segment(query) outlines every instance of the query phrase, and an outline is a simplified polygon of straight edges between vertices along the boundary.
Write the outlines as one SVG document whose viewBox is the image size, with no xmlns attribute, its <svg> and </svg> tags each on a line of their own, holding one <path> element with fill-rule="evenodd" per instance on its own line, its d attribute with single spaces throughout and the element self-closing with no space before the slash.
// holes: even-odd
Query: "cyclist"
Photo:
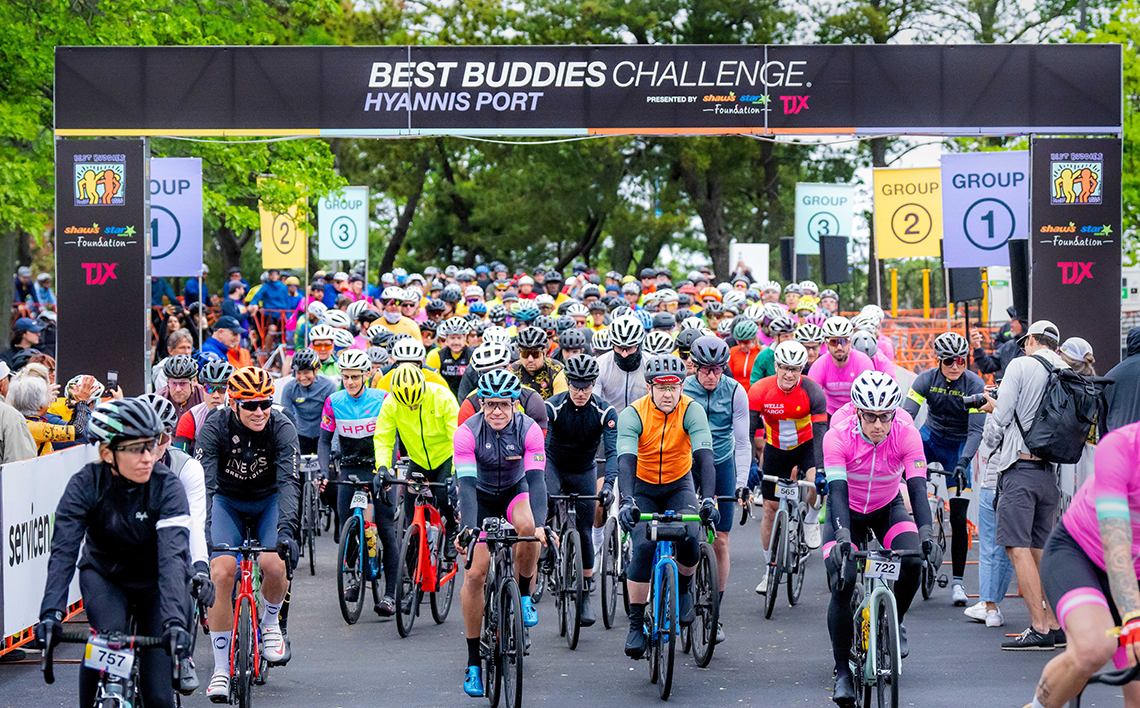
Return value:
<svg viewBox="0 0 1140 708">
<path fill-rule="evenodd" d="M 681 392 L 686 372 L 684 363 L 674 355 L 661 355 L 648 360 L 645 365 L 645 377 L 650 392 L 634 402 L 618 415 L 618 464 L 622 499 L 618 519 L 623 529 L 630 533 L 637 523 L 639 512 L 659 512 L 670 510 L 689 514 L 698 509 L 696 486 L 707 492 L 717 488 L 712 439 L 704 410 Z M 627 575 L 630 598 L 630 628 L 624 652 L 633 659 L 639 659 L 648 647 L 644 629 L 644 618 L 656 544 L 643 533 L 632 534 L 634 549 Z M 679 619 L 682 624 L 691 624 L 695 615 L 690 585 L 699 553 L 698 530 L 692 527 L 685 540 L 676 544 L 678 566 Z M 706 523 L 717 524 L 719 512 L 714 498 L 706 497 L 700 502 L 699 511 Z"/>
<path fill-rule="evenodd" d="M 133 632 L 143 635 L 162 636 L 166 643 L 174 641 L 179 662 L 189 655 L 192 638 L 187 630 L 190 514 L 186 495 L 176 476 L 155 458 L 156 439 L 164 428 L 148 401 L 138 398 L 108 400 L 93 411 L 87 432 L 98 444 L 99 460 L 86 465 L 69 480 L 55 512 L 47 577 L 36 635 L 42 647 L 49 634 L 58 642 L 81 543 L 84 555 L 79 562 L 79 583 L 89 624 L 98 632 Z M 148 706 L 174 707 L 170 662 L 162 648 L 138 649 L 141 694 Z M 80 706 L 95 705 L 99 672 L 83 667 L 79 676 Z"/>
<path fill-rule="evenodd" d="M 593 394 L 600 368 L 594 358 L 584 354 L 576 354 L 565 363 L 569 391 L 553 395 L 546 403 L 548 423 L 546 471 L 546 487 L 552 493 L 600 494 L 603 498 L 600 507 L 602 514 L 612 504 L 614 483 L 617 477 L 616 446 L 617 413 L 610 404 Z M 582 541 L 582 561 L 586 592 L 581 617 L 582 626 L 592 626 L 596 620 L 590 600 L 594 587 L 595 545 L 600 545 L 602 534 L 596 523 L 599 504 L 593 500 L 579 500 L 577 504 L 578 533 Z M 600 442 L 604 447 L 605 475 L 599 479 L 595 457 Z"/>
<path fill-rule="evenodd" d="M 282 409 L 297 429 L 300 455 L 316 454 L 321 433 L 321 419 L 326 400 L 338 389 L 328 377 L 317 375 L 320 363 L 316 352 L 307 348 L 297 351 L 292 362 L 293 380 L 285 384 L 282 390 Z"/>
<path fill-rule="evenodd" d="M 339 372 L 334 354 L 335 345 L 334 340 L 336 330 L 327 324 L 321 323 L 310 328 L 308 334 L 309 347 L 316 353 L 320 363 L 317 372 L 335 379 L 339 377 Z"/>
<path fill-rule="evenodd" d="M 771 344 L 759 354 L 751 370 L 748 389 L 762 379 L 776 375 L 775 354 L 776 347 L 784 341 L 794 341 L 797 324 L 790 316 L 780 315 L 772 320 L 769 324 L 769 329 L 772 339 Z"/>
<path fill-rule="evenodd" d="M 485 518 L 505 517 L 520 536 L 534 535 L 545 545 L 545 531 L 535 523 L 547 509 L 544 475 L 545 457 L 542 432 L 534 421 L 516 410 L 522 387 L 518 377 L 503 368 L 481 375 L 477 392 L 482 400 L 482 410 L 458 426 L 454 440 L 454 460 L 457 479 L 462 527 L 456 544 L 464 548 L 475 540 Z M 463 689 L 470 697 L 484 694 L 479 653 L 480 630 L 484 608 L 484 588 L 490 557 L 485 545 L 478 544 L 471 567 L 465 571 L 461 597 L 465 625 L 468 657 Z M 538 623 L 531 595 L 531 587 L 537 567 L 539 548 L 529 543 L 516 546 L 517 569 L 524 624 L 529 627 Z"/>
<path fill-rule="evenodd" d="M 366 354 L 355 348 L 340 353 L 337 364 L 341 372 L 342 387 L 324 401 L 317 452 L 321 473 L 330 478 L 336 477 L 338 468 L 334 466 L 332 446 L 334 435 L 339 440 L 339 477 L 342 481 L 354 476 L 363 482 L 371 482 L 376 468 L 373 437 L 376 431 L 376 421 L 388 392 L 365 387 L 365 377 L 372 367 Z M 388 495 L 374 497 L 378 503 L 365 511 L 366 524 L 370 524 L 374 516 L 380 542 L 383 548 L 382 558 L 385 583 L 384 597 L 373 609 L 380 617 L 388 617 L 394 614 L 394 599 L 399 550 L 396 539 L 393 501 Z M 337 486 L 337 522 L 351 517 L 351 501 L 355 488 L 348 486 Z M 357 593 L 364 591 L 358 586 L 345 587 L 347 602 L 356 602 Z"/>
<path fill-rule="evenodd" d="M 855 705 L 855 689 L 848 662 L 853 638 L 852 598 L 857 569 L 850 550 L 872 531 L 884 547 L 894 550 L 914 550 L 921 547 L 927 557 L 933 550 L 930 513 L 926 487 L 926 464 L 920 435 L 909 420 L 896 414 L 903 395 L 897 383 L 882 372 L 866 371 L 854 381 L 849 398 L 856 412 L 829 429 L 823 440 L 823 457 L 829 493 L 823 551 L 832 594 L 827 616 L 836 672 L 833 700 L 842 707 Z M 920 581 L 921 560 L 917 557 L 903 557 L 900 577 L 893 586 L 898 610 L 900 650 L 904 659 L 908 654 L 907 636 L 903 621 Z M 904 477 L 915 518 L 908 515 L 899 486 Z M 842 571 L 843 584 L 838 583 Z"/>
<path fill-rule="evenodd" d="M 704 409 L 713 441 L 714 466 L 716 475 L 716 496 L 737 496 L 742 506 L 748 503 L 750 494 L 747 484 L 752 452 L 749 440 L 749 404 L 747 390 L 730 376 L 724 376 L 724 368 L 730 356 L 729 349 L 723 340 L 715 336 L 702 336 L 692 344 L 691 359 L 697 370 L 686 378 L 682 392 Z M 732 502 L 719 502 L 720 518 L 716 526 L 716 535 L 713 548 L 717 558 L 719 589 L 722 600 L 730 570 L 729 537 L 733 522 L 734 511 Z M 723 641 L 724 631 L 722 622 L 717 629 L 717 642 Z M 707 495 L 707 490 L 699 490 Z"/>
<path fill-rule="evenodd" d="M 179 417 L 204 400 L 204 391 L 196 382 L 199 373 L 197 362 L 189 355 L 182 354 L 169 357 L 166 361 L 163 368 L 167 381 L 166 385 L 156 391 L 157 395 L 167 399 L 174 403 Z"/>
<path fill-rule="evenodd" d="M 615 319 L 609 329 L 611 351 L 598 357 L 599 375 L 596 385 L 596 393 L 602 399 L 610 403 L 619 415 L 628 406 L 648 393 L 644 372 L 644 357 L 641 348 L 646 333 L 641 321 L 632 316 L 622 316 Z"/>
<path fill-rule="evenodd" d="M 696 372 L 696 366 L 691 357 L 691 349 L 693 345 L 697 340 L 705 335 L 704 331 L 697 327 L 688 327 L 681 330 L 678 334 L 675 341 L 676 347 L 676 353 L 686 364 L 687 375 L 692 377 Z"/>
<path fill-rule="evenodd" d="M 946 332 L 934 339 L 933 348 L 940 366 L 922 372 L 915 380 L 902 406 L 914 419 L 923 403 L 927 406 L 926 420 L 920 430 L 926 460 L 939 462 L 946 471 L 953 471 L 955 477 L 947 479 L 952 534 L 951 545 L 952 571 L 952 602 L 954 606 L 967 606 L 967 597 L 963 587 L 963 578 L 967 556 L 969 539 L 967 515 L 972 484 L 970 469 L 971 462 L 981 443 L 986 415 L 980 410 L 966 407 L 962 398 L 984 393 L 985 385 L 979 375 L 966 369 L 968 346 L 966 338 L 956 332 Z"/>
<path fill-rule="evenodd" d="M 203 387 L 204 395 L 203 402 L 191 408 L 179 417 L 174 436 L 173 446 L 189 454 L 193 454 L 196 431 L 200 429 L 208 413 L 224 403 L 229 378 L 236 370 L 228 361 L 213 359 L 202 364 L 199 374 L 199 379 Z"/>
<path fill-rule="evenodd" d="M 761 348 L 757 340 L 759 329 L 758 325 L 750 319 L 738 317 L 732 329 L 732 337 L 736 343 L 731 349 L 731 353 L 728 365 L 731 375 L 746 389 L 750 384 L 750 376 L 756 361 L 761 352 Z"/>
<path fill-rule="evenodd" d="M 252 528 L 260 544 L 267 545 L 275 536 L 277 555 L 262 554 L 258 559 L 263 574 L 262 593 L 265 602 L 261 628 L 262 654 L 270 663 L 283 664 L 289 660 L 289 645 L 280 628 L 279 615 L 288 587 L 286 562 L 294 566 L 300 550 L 297 541 L 301 486 L 296 431 L 286 415 L 272 408 L 273 382 L 267 371 L 253 367 L 242 367 L 229 379 L 229 410 L 219 408 L 209 414 L 197 436 L 195 457 L 203 466 L 208 496 L 207 534 L 213 549 L 210 571 L 219 597 L 231 598 L 238 561 L 234 552 L 215 549 L 222 545 L 237 547 L 243 542 L 243 529 Z M 208 615 L 215 666 L 206 694 L 213 703 L 229 700 L 230 664 L 230 640 L 233 628 L 233 604 L 229 600 L 215 603 Z"/>
<path fill-rule="evenodd" d="M 442 322 L 437 329 L 437 336 L 444 341 L 444 347 L 435 349 L 428 353 L 425 363 L 426 368 L 437 372 L 442 376 L 454 397 L 458 397 L 461 379 L 469 363 L 473 347 L 467 346 L 466 340 L 472 326 L 466 319 L 453 317 Z"/>
<path fill-rule="evenodd" d="M 808 375 L 812 364 L 820 357 L 820 348 L 826 338 L 821 327 L 812 323 L 806 323 L 798 326 L 794 333 L 794 339 L 805 347 L 807 354 L 807 362 L 804 367 L 803 373 Z"/>
<path fill-rule="evenodd" d="M 447 387 L 428 382 L 422 370 L 410 364 L 403 364 L 394 371 L 392 382 L 392 400 L 381 407 L 376 420 L 373 442 L 378 484 L 386 478 L 397 435 L 409 457 L 409 474 L 421 475 L 431 482 L 450 481 L 452 473 L 452 443 L 456 430 L 459 405 Z M 456 521 L 447 488 L 432 488 L 433 503 L 446 521 L 447 539 L 445 550 L 449 555 L 454 551 L 450 541 L 454 535 Z M 409 494 L 404 497 L 405 527 L 413 521 L 415 498 Z"/>
<path fill-rule="evenodd" d="M 874 335 L 871 331 L 856 328 L 852 340 L 852 347 L 870 358 L 876 370 L 893 377 L 895 371 L 894 363 L 878 350 L 878 342 Z"/>
<path fill-rule="evenodd" d="M 813 380 L 802 375 L 807 359 L 807 350 L 796 341 L 784 341 L 774 349 L 776 374 L 762 379 L 749 389 L 750 427 L 764 475 L 785 479 L 817 479 L 818 461 L 822 459 L 822 446 L 827 427 L 826 400 L 822 388 Z M 774 483 L 762 480 L 763 516 L 761 526 L 761 537 L 766 563 L 770 561 L 769 549 L 772 530 L 779 504 Z M 805 540 L 809 548 L 819 548 L 821 539 L 817 513 L 809 512 L 804 521 Z M 808 503 L 816 509 L 819 488 L 808 492 Z M 760 594 L 768 592 L 766 573 L 755 591 Z"/>
<path fill-rule="evenodd" d="M 824 324 L 822 329 L 826 339 L 827 352 L 821 355 L 812 366 L 811 378 L 821 385 L 825 393 L 828 416 L 832 415 L 850 400 L 850 393 L 853 382 L 865 371 L 874 370 L 873 362 L 862 352 L 852 351 L 851 342 L 854 332 L 851 322 L 845 317 L 836 316 L 828 319 Z"/>
<path fill-rule="evenodd" d="M 511 362 L 511 354 L 509 348 L 502 344 L 488 344 L 478 348 L 472 358 L 472 368 L 481 376 L 490 371 L 498 369 L 509 369 Z M 547 427 L 547 416 L 544 400 L 535 390 L 523 385 L 518 402 L 519 410 L 536 422 L 545 435 Z M 469 418 L 481 410 L 482 401 L 477 387 L 467 395 L 460 406 L 458 417 L 458 424 L 462 424 Z"/>
<path fill-rule="evenodd" d="M 391 363 L 372 376 L 368 387 L 390 392 L 390 382 L 393 371 L 402 363 L 410 363 L 422 369 L 427 381 L 447 386 L 446 380 L 435 371 L 423 368 L 426 354 L 423 344 L 412 338 L 403 336 L 395 340 L 390 351 Z"/>
<path fill-rule="evenodd" d="M 404 290 L 395 286 L 384 287 L 381 294 L 380 303 L 383 309 L 380 324 L 397 334 L 402 333 L 410 335 L 418 339 L 420 335 L 420 329 L 414 320 L 404 315 L 402 310 L 405 298 Z M 450 302 L 454 303 L 458 301 L 458 296 Z M 418 295 L 415 299 L 418 305 L 419 299 Z"/>
<path fill-rule="evenodd" d="M 549 340 L 546 332 L 536 326 L 520 332 L 517 338 L 519 359 L 511 365 L 511 371 L 518 376 L 523 385 L 527 386 L 538 392 L 545 401 L 555 394 L 567 391 L 566 379 L 561 365 L 551 360 L 546 354 Z"/>
<path fill-rule="evenodd" d="M 1119 669 L 1140 660 L 1140 559 L 1140 465 L 1140 422 L 1116 429 L 1100 440 L 1094 460 L 1094 473 L 1086 479 L 1050 536 L 1041 558 L 1041 577 L 1046 596 L 1068 637 L 1066 651 L 1046 664 L 1030 708 L 1064 706 L 1083 689 L 1089 677 L 1111 658 Z M 1140 707 L 1140 683 L 1132 682 L 1123 686 L 1124 704 L 1128 708 Z"/>
</svg>

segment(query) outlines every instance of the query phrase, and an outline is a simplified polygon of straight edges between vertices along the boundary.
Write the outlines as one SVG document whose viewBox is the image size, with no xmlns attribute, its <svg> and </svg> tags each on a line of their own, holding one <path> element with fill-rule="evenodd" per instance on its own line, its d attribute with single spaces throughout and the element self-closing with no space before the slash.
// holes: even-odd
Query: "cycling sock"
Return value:
<svg viewBox="0 0 1140 708">
<path fill-rule="evenodd" d="M 762 549 L 763 551 L 765 561 L 764 562 L 766 567 L 770 562 L 769 551 L 766 549 Z"/>
<path fill-rule="evenodd" d="M 263 628 L 279 626 L 280 612 L 283 603 L 273 603 L 265 602 L 264 609 L 264 615 L 261 624 Z"/>
<path fill-rule="evenodd" d="M 230 671 L 230 644 L 231 632 L 227 631 L 216 632 L 212 631 L 210 633 L 214 659 L 215 672 L 224 672 L 228 674 Z"/>
<path fill-rule="evenodd" d="M 804 520 L 805 525 L 819 525 L 820 521 L 819 519 L 819 515 L 814 508 L 809 507 L 809 512 L 805 515 Z"/>
<path fill-rule="evenodd" d="M 719 592 L 719 602 L 722 603 L 723 603 L 723 599 L 724 591 L 722 590 L 720 591 Z"/>
<path fill-rule="evenodd" d="M 952 579 L 952 585 L 963 585 L 963 578 L 959 576 L 954 576 Z"/>
<path fill-rule="evenodd" d="M 480 640 L 477 636 L 476 638 L 467 638 L 467 646 L 468 666 L 481 666 L 480 647 Z"/>
<path fill-rule="evenodd" d="M 529 597 L 531 594 L 531 587 L 533 576 L 525 576 L 520 574 L 519 579 L 519 589 L 521 597 Z"/>
<path fill-rule="evenodd" d="M 1039 700 L 1035 694 L 1030 708 L 1045 708 L 1043 704 Z"/>
<path fill-rule="evenodd" d="M 604 542 L 604 528 L 592 528 L 592 539 L 596 555 L 602 549 Z"/>
</svg>

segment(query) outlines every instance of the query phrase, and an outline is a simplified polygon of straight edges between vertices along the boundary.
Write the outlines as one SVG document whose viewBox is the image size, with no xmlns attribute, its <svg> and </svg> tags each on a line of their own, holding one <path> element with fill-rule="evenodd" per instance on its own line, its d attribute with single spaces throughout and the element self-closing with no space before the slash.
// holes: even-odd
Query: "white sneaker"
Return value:
<svg viewBox="0 0 1140 708">
<path fill-rule="evenodd" d="M 999 606 L 996 609 L 988 611 L 986 614 L 985 622 L 987 627 L 1002 627 L 1004 624 L 1004 619 Z"/>
<path fill-rule="evenodd" d="M 767 591 L 768 580 L 768 576 L 766 573 L 762 578 L 761 582 L 757 585 L 755 590 L 757 594 L 765 595 Z"/>
<path fill-rule="evenodd" d="M 811 524 L 805 523 L 804 528 L 805 542 L 809 549 L 815 550 L 821 547 L 821 532 L 819 524 Z M 815 513 L 812 510 L 808 513 Z"/>
<path fill-rule="evenodd" d="M 977 622 L 985 622 L 987 614 L 986 603 L 981 601 L 963 611 L 965 615 Z"/>
<path fill-rule="evenodd" d="M 221 670 L 215 670 L 207 687 L 206 694 L 210 701 L 216 703 L 225 703 L 229 701 L 230 687 L 230 677 L 227 671 Z"/>
<path fill-rule="evenodd" d="M 953 606 L 966 606 L 968 599 L 963 587 L 959 584 L 954 584 L 952 591 L 952 600 Z"/>
<path fill-rule="evenodd" d="M 262 644 L 261 655 L 270 663 L 280 662 L 284 657 L 284 640 L 282 632 L 279 626 L 262 627 L 261 640 Z"/>
</svg>

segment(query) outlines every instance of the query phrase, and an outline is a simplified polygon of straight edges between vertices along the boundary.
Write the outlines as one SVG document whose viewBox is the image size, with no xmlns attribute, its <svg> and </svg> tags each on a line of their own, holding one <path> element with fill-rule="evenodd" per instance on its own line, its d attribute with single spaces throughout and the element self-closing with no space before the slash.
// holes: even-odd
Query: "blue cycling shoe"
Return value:
<svg viewBox="0 0 1140 708">
<path fill-rule="evenodd" d="M 466 694 L 472 697 L 484 697 L 484 690 L 480 666 L 467 666 L 463 687 Z"/>
<path fill-rule="evenodd" d="M 530 596 L 525 596 L 521 598 L 521 603 L 524 626 L 531 627 L 537 625 L 538 621 L 537 611 L 535 610 L 533 601 Z"/>
</svg>

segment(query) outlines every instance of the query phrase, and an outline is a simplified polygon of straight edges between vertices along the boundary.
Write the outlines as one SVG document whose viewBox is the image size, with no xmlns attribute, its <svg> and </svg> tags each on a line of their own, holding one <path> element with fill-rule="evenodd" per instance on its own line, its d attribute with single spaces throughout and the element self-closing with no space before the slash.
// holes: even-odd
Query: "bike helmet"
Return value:
<svg viewBox="0 0 1140 708">
<path fill-rule="evenodd" d="M 438 325 L 437 332 L 437 336 L 444 337 L 451 335 L 465 335 L 469 333 L 471 328 L 470 324 L 467 320 L 457 317 L 452 317 L 445 320 Z"/>
<path fill-rule="evenodd" d="M 759 323 L 763 320 L 765 311 L 764 306 L 757 304 L 753 304 L 746 307 L 742 315 L 753 322 Z"/>
<path fill-rule="evenodd" d="M 779 334 L 791 333 L 795 331 L 797 326 L 794 320 L 789 315 L 781 315 L 770 322 L 769 327 L 769 331 L 772 336 Z"/>
<path fill-rule="evenodd" d="M 541 315 L 538 305 L 530 302 L 522 302 L 514 307 L 513 313 L 515 320 L 530 323 L 535 322 Z"/>
<path fill-rule="evenodd" d="M 758 331 L 758 327 L 754 321 L 741 317 L 733 327 L 733 337 L 739 342 L 752 340 L 756 338 Z"/>
<path fill-rule="evenodd" d="M 430 298 L 425 306 L 425 312 L 431 314 L 431 313 L 444 312 L 446 309 L 446 304 L 443 300 L 436 298 Z"/>
<path fill-rule="evenodd" d="M 485 330 L 482 335 L 483 343 L 498 343 L 506 345 L 510 344 L 511 336 L 509 330 L 503 327 L 493 325 Z"/>
<path fill-rule="evenodd" d="M 852 337 L 852 347 L 861 352 L 870 358 L 873 358 L 877 352 L 878 347 L 876 338 L 872 333 L 862 330 L 857 330 Z"/>
<path fill-rule="evenodd" d="M 455 285 L 448 285 L 439 293 L 439 299 L 446 303 L 456 304 L 462 299 L 462 293 L 459 287 Z"/>
<path fill-rule="evenodd" d="M 665 311 L 654 313 L 652 320 L 652 328 L 655 330 L 663 330 L 668 331 L 677 326 L 676 316 L 672 313 Z"/>
<path fill-rule="evenodd" d="M 505 343 L 493 342 L 486 342 L 474 350 L 471 357 L 471 364 L 477 372 L 485 372 L 492 369 L 508 366 L 512 360 L 510 348 Z"/>
<path fill-rule="evenodd" d="M 646 355 L 651 355 L 667 354 L 675 350 L 676 346 L 674 338 L 669 333 L 661 331 L 655 330 L 648 333 L 645 338 L 642 348 Z"/>
<path fill-rule="evenodd" d="M 805 366 L 807 362 L 807 350 L 801 343 L 794 341 L 785 341 L 775 347 L 773 352 L 775 365 L 793 368 L 801 368 Z"/>
<path fill-rule="evenodd" d="M 698 330 L 704 326 L 704 322 L 699 317 L 694 316 L 683 318 L 679 325 L 680 334 L 688 330 Z"/>
<path fill-rule="evenodd" d="M 716 301 L 705 304 L 703 311 L 706 315 L 719 315 L 725 313 L 725 307 L 720 301 Z"/>
<path fill-rule="evenodd" d="M 421 342 L 410 336 L 401 339 L 393 344 L 390 350 L 391 357 L 397 362 L 413 362 L 418 364 L 422 364 L 426 353 L 424 346 Z"/>
<path fill-rule="evenodd" d="M 466 287 L 463 294 L 465 298 L 475 298 L 473 297 L 484 298 L 484 291 L 477 285 L 472 284 Z"/>
<path fill-rule="evenodd" d="M 518 334 L 517 339 L 517 344 L 520 349 L 541 349 L 545 350 L 549 342 L 547 334 L 545 330 L 537 326 L 527 328 Z"/>
<path fill-rule="evenodd" d="M 703 335 L 693 342 L 690 354 L 693 362 L 699 366 L 724 366 L 728 363 L 730 356 L 730 350 L 725 341 L 719 337 Z"/>
<path fill-rule="evenodd" d="M 810 323 L 820 327 L 832 316 L 828 310 L 820 310 L 801 318 L 802 322 L 806 323 Z"/>
<path fill-rule="evenodd" d="M 600 376 L 600 368 L 595 358 L 585 354 L 578 354 L 569 358 L 566 362 L 564 372 L 566 379 L 577 382 L 593 382 Z"/>
<path fill-rule="evenodd" d="M 745 295 L 739 291 L 732 290 L 723 296 L 722 303 L 726 309 L 732 310 L 738 315 L 747 305 L 747 301 Z"/>
<path fill-rule="evenodd" d="M 686 357 L 690 355 L 693 343 L 703 335 L 699 328 L 690 327 L 681 330 L 675 340 L 676 345 L 678 352 L 681 356 Z"/>
<path fill-rule="evenodd" d="M 74 377 L 66 384 L 65 391 L 65 397 L 68 399 L 73 399 L 73 390 L 80 384 L 81 380 L 85 375 L 79 374 Z M 102 396 L 105 390 L 104 386 L 96 379 L 94 383 L 91 396 L 89 400 L 97 402 Z"/>
<path fill-rule="evenodd" d="M 643 309 L 641 310 L 637 310 L 633 312 L 633 316 L 639 321 L 645 331 L 652 329 L 653 315 L 648 311 Z"/>
<path fill-rule="evenodd" d="M 797 283 L 789 283 L 784 289 L 784 294 L 793 293 L 798 295 L 802 295 L 803 293 L 802 287 Z"/>
<path fill-rule="evenodd" d="M 594 332 L 592 339 L 591 346 L 596 356 L 612 349 L 610 341 L 610 331 L 607 327 Z"/>
<path fill-rule="evenodd" d="M 353 345 L 355 340 L 351 333 L 345 329 L 334 329 L 332 338 L 335 347 L 339 350 L 351 348 Z"/>
<path fill-rule="evenodd" d="M 430 332 L 434 333 L 438 330 L 439 323 L 432 320 L 427 320 L 419 324 L 421 335 L 426 332 Z"/>
<path fill-rule="evenodd" d="M 393 285 L 391 285 L 382 289 L 381 298 L 382 301 L 402 301 L 404 294 L 403 289 Z"/>
<path fill-rule="evenodd" d="M 586 317 L 590 314 L 588 308 L 584 305 L 575 301 L 566 308 L 565 315 L 572 317 Z"/>
<path fill-rule="evenodd" d="M 714 287 L 706 287 L 700 291 L 698 297 L 702 301 L 706 298 L 714 298 L 716 302 L 720 302 L 722 300 L 722 296 L 719 290 Z"/>
<path fill-rule="evenodd" d="M 828 318 L 822 327 L 825 338 L 831 338 L 835 337 L 848 338 L 853 336 L 854 328 L 851 322 L 846 317 L 838 316 Z"/>
<path fill-rule="evenodd" d="M 816 295 L 819 291 L 818 285 L 813 281 L 809 280 L 805 280 L 800 282 L 800 286 L 801 290 L 806 296 L 809 292 Z"/>
<path fill-rule="evenodd" d="M 803 296 L 797 303 L 794 309 L 797 313 L 802 312 L 809 314 L 817 311 L 817 307 L 815 299 L 809 296 Z"/>
<path fill-rule="evenodd" d="M 877 305 L 873 304 L 868 304 L 861 309 L 861 314 L 868 314 L 879 320 L 880 322 L 885 319 L 886 315 L 885 311 Z"/>
<path fill-rule="evenodd" d="M 389 354 L 386 348 L 375 346 L 370 346 L 367 351 L 368 358 L 372 364 L 381 366 L 387 364 L 389 360 Z"/>
<path fill-rule="evenodd" d="M 330 309 L 325 314 L 322 323 L 337 329 L 349 329 L 351 322 L 349 316 L 346 312 L 336 309 Z"/>
<path fill-rule="evenodd" d="M 470 304 L 468 307 L 469 314 L 478 316 L 487 313 L 487 304 L 483 301 L 479 301 Z"/>
<path fill-rule="evenodd" d="M 763 314 L 761 320 L 761 322 L 766 324 L 780 317 L 788 315 L 788 311 L 777 303 L 767 303 L 763 305 Z"/>
<path fill-rule="evenodd" d="M 322 301 L 312 301 L 306 309 L 307 314 L 318 319 L 318 320 L 322 319 L 329 309 Z"/>
<path fill-rule="evenodd" d="M 901 390 L 897 382 L 887 374 L 877 371 L 865 371 L 853 382 L 850 394 L 852 402 L 856 408 L 871 411 L 889 411 L 897 408 L 902 398 Z"/>
<path fill-rule="evenodd" d="M 876 318 L 869 314 L 863 314 L 861 313 L 851 318 L 851 324 L 856 331 L 862 331 L 876 333 L 881 323 Z"/>
<path fill-rule="evenodd" d="M 340 353 L 337 359 L 338 368 L 343 372 L 346 370 L 358 370 L 363 372 L 367 372 L 371 370 L 371 361 L 366 352 L 359 349 L 347 349 Z"/>
<path fill-rule="evenodd" d="M 199 375 L 199 379 L 202 383 L 211 384 L 223 384 L 228 382 L 228 380 L 236 370 L 234 366 L 227 361 L 215 360 L 206 363 L 200 370 Z M 309 349 L 302 349 L 297 353 L 308 352 L 316 362 L 316 353 Z M 296 367 L 297 356 L 294 356 L 294 367 Z"/>
<path fill-rule="evenodd" d="M 322 323 L 311 327 L 308 332 L 308 339 L 309 343 L 320 340 L 327 340 L 332 341 L 336 330 L 331 326 Z"/>
<path fill-rule="evenodd" d="M 825 289 L 818 293 L 820 301 L 824 298 L 829 297 L 834 299 L 838 302 L 839 297 L 838 293 L 832 289 Z"/>
<path fill-rule="evenodd" d="M 571 316 L 563 315 L 554 319 L 554 329 L 559 335 L 576 327 L 576 322 Z"/>
<path fill-rule="evenodd" d="M 624 304 L 620 304 L 611 311 L 611 316 L 614 320 L 620 317 L 629 316 L 633 314 L 634 310 L 627 305 Z M 621 303 L 625 301 L 617 301 Z"/>
<path fill-rule="evenodd" d="M 478 395 L 481 399 L 494 398 L 503 398 L 516 400 L 521 396 L 522 386 L 518 376 L 505 369 L 496 369 L 483 374 L 479 377 L 478 390 Z"/>
<path fill-rule="evenodd" d="M 369 304 L 367 300 L 357 300 L 348 305 L 345 311 L 350 321 L 358 321 L 362 313 L 369 308 Z"/>
<path fill-rule="evenodd" d="M 647 358 L 645 365 L 645 379 L 649 385 L 659 382 L 665 384 L 680 384 L 685 378 L 687 374 L 686 366 L 680 357 L 670 354 L 665 354 Z"/>
<path fill-rule="evenodd" d="M 487 313 L 489 321 L 499 324 L 504 323 L 508 315 L 506 307 L 501 304 L 495 304 L 488 309 Z"/>
<path fill-rule="evenodd" d="M 198 363 L 189 355 L 182 354 L 169 357 L 165 362 L 163 368 L 163 372 L 168 379 L 188 379 L 192 380 L 198 375 Z"/>
<path fill-rule="evenodd" d="M 383 347 L 387 348 L 393 340 L 394 336 L 392 332 L 383 326 L 369 328 L 369 345 L 374 346 Z"/>
<path fill-rule="evenodd" d="M 717 334 L 723 337 L 727 337 L 731 335 L 733 330 L 734 320 L 726 318 L 719 323 L 717 327 Z"/>
<path fill-rule="evenodd" d="M 272 377 L 263 369 L 251 366 L 247 366 L 237 370 L 230 378 L 228 382 L 229 395 L 232 400 L 246 400 L 272 397 L 274 393 L 274 387 Z"/>
<path fill-rule="evenodd" d="M 818 325 L 807 323 L 796 328 L 794 335 L 795 341 L 802 343 L 800 344 L 813 343 L 822 343 L 826 337 L 821 329 Z"/>
<path fill-rule="evenodd" d="M 585 349 L 587 345 L 587 338 L 586 331 L 582 329 L 571 329 L 561 334 L 559 340 L 559 345 L 562 350 L 573 349 Z"/>
<path fill-rule="evenodd" d="M 88 435 L 99 442 L 111 445 L 123 440 L 157 437 L 163 430 L 163 424 L 150 403 L 142 398 L 110 399 L 91 411 L 87 429 Z"/>
<path fill-rule="evenodd" d="M 645 337 L 645 329 L 637 318 L 632 316 L 617 317 L 610 325 L 610 343 L 612 347 L 635 347 L 640 345 Z"/>
<path fill-rule="evenodd" d="M 149 403 L 154 410 L 164 430 L 168 434 L 173 434 L 178 422 L 178 415 L 176 406 L 169 400 L 154 393 L 148 393 L 138 397 Z"/>
<path fill-rule="evenodd" d="M 538 295 L 531 301 L 537 308 L 548 307 L 553 307 L 555 302 L 554 298 L 548 294 L 544 293 Z"/>
<path fill-rule="evenodd" d="M 391 376 L 390 389 L 393 396 L 398 403 L 408 407 L 416 407 L 423 401 L 426 390 L 426 379 L 424 373 L 419 367 L 409 363 L 404 363 L 396 367 Z"/>
<path fill-rule="evenodd" d="M 773 292 L 780 293 L 782 289 L 780 283 L 776 281 L 770 280 L 762 284 L 761 291 L 762 293 L 767 292 Z"/>
<path fill-rule="evenodd" d="M 933 348 L 936 355 L 939 359 L 947 359 L 957 357 L 965 357 L 968 352 L 968 344 L 965 337 L 955 332 L 945 332 L 937 337 L 933 343 Z"/>
</svg>

